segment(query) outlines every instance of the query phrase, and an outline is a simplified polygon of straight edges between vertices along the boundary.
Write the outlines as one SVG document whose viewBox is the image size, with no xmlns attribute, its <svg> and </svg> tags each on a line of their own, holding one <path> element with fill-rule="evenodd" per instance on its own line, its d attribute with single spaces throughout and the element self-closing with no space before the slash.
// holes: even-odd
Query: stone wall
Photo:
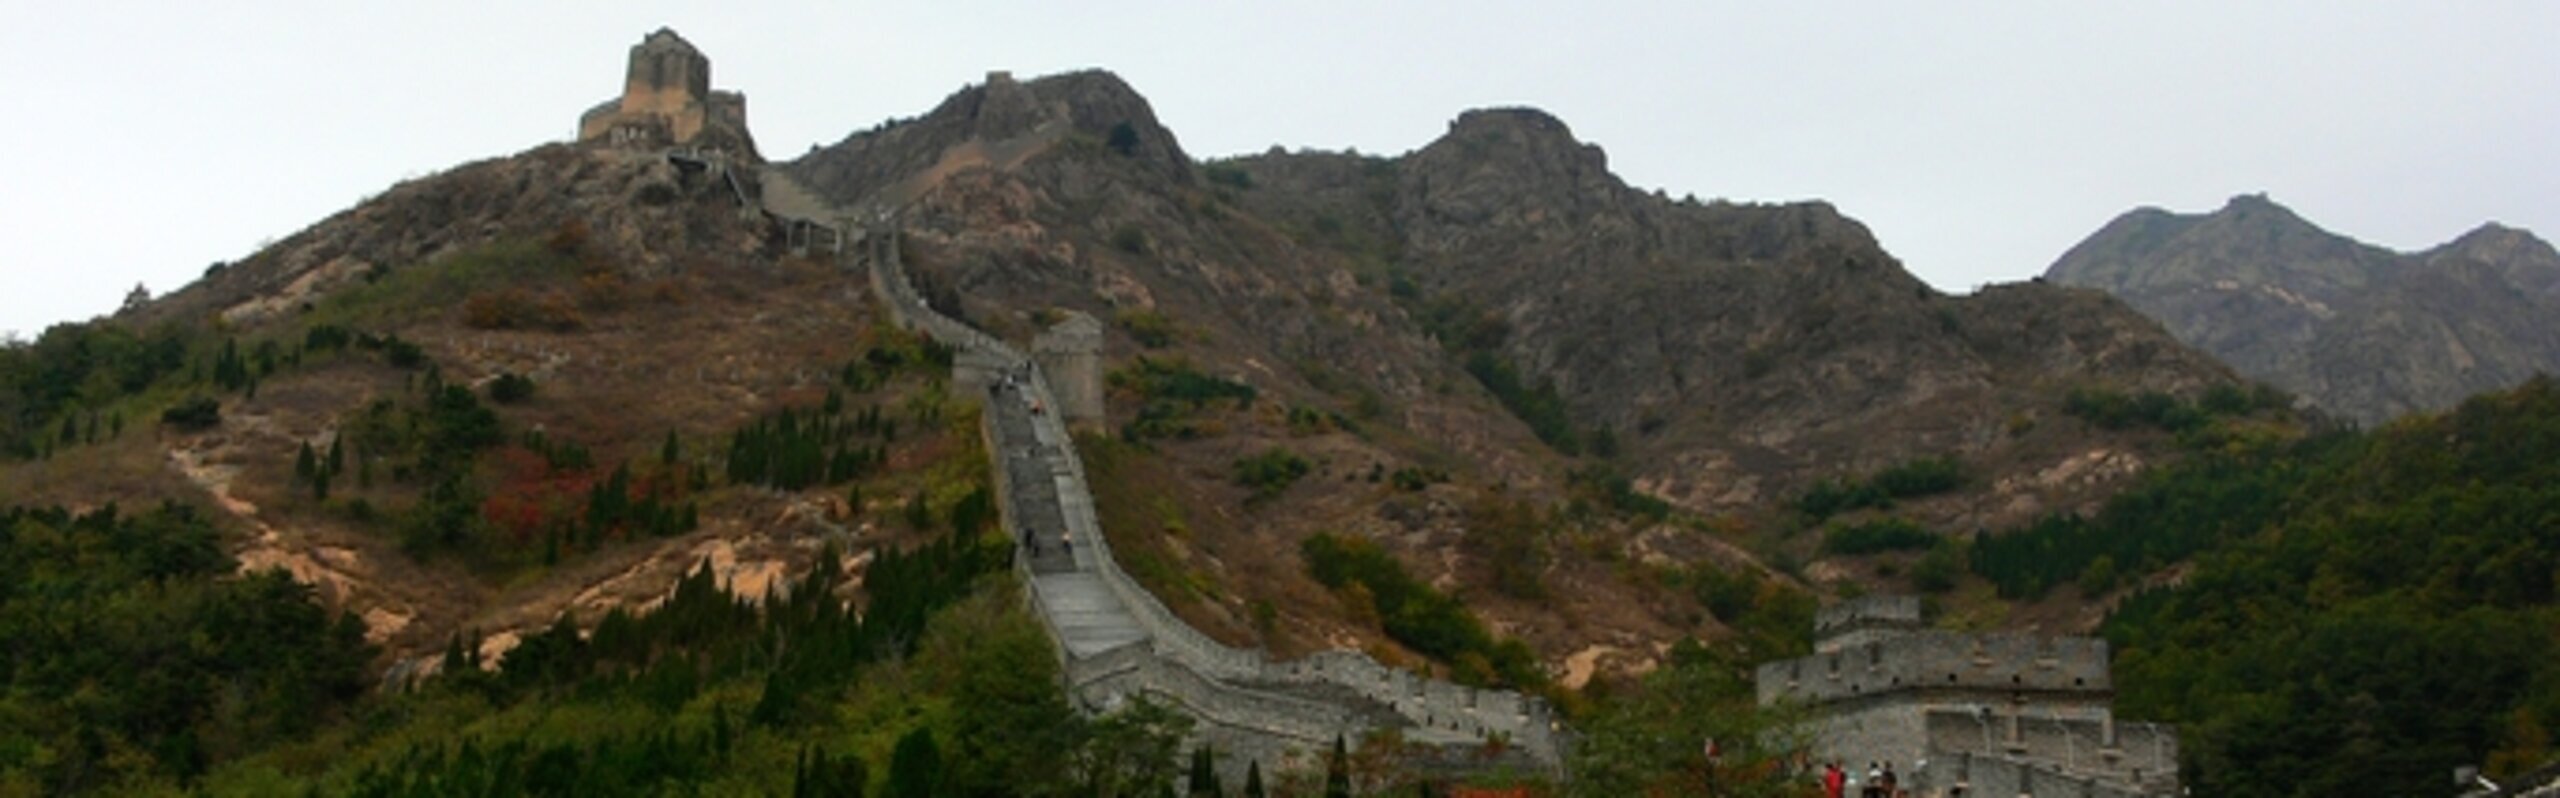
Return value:
<svg viewBox="0 0 2560 798">
<path fill-rule="evenodd" d="M 1173 704 L 1201 722 L 1199 736 L 1233 755 L 1222 767 L 1240 776 L 1244 762 L 1258 759 L 1273 769 L 1291 757 L 1327 747 L 1336 733 L 1356 739 L 1371 726 L 1353 707 L 1289 695 L 1291 686 L 1337 689 L 1386 708 L 1412 724 L 1403 731 L 1410 742 L 1472 748 L 1499 739 L 1536 767 L 1559 768 L 1562 750 L 1555 715 L 1543 701 L 1517 692 L 1469 688 L 1388 667 L 1357 651 L 1327 652 L 1292 662 L 1273 662 L 1262 651 L 1226 646 L 1190 627 L 1118 566 L 1098 523 L 1083 466 L 1060 414 L 1035 416 L 1034 441 L 1049 456 L 1067 526 L 1080 544 L 1093 546 L 1096 575 L 1128 609 L 1149 638 L 1144 647 L 1124 647 L 1079 660 L 1060 652 L 1070 688 L 1083 706 L 1108 707 L 1125 695 L 1144 694 Z M 1024 389 L 1046 406 L 1063 407 L 1045 369 L 1003 342 L 930 309 L 902 271 L 893 229 L 865 235 L 872 284 L 896 324 L 958 348 L 963 384 L 1002 369 L 1029 375 Z M 990 440 L 995 446 L 1013 446 L 1017 442 Z M 978 395 L 983 381 L 965 393 Z"/>
<path fill-rule="evenodd" d="M 1855 647 L 1762 665 L 1756 670 L 1756 683 L 1762 703 L 1786 700 L 1820 703 L 1908 689 L 1974 690 L 2003 695 L 2026 693 L 2047 701 L 2077 695 L 2103 700 L 2111 694 L 2110 653 L 2105 640 L 1994 634 L 1974 635 L 1945 632 L 1921 632 L 1865 642 Z"/>
<path fill-rule="evenodd" d="M 1815 626 L 1815 648 L 1818 653 L 1828 653 L 1918 631 L 1923 628 L 1920 603 L 1915 596 L 1881 595 L 1848 600 L 1817 611 Z"/>
<path fill-rule="evenodd" d="M 1966 753 L 1930 762 L 1907 773 L 1898 771 L 1899 781 L 1921 798 L 1933 798 L 1949 795 L 1953 787 L 1964 786 L 1966 797 L 2011 798 L 2016 795 L 2037 798 L 2146 798 L 2177 793 L 2135 788 L 2083 776 L 2071 776 L 2031 761 Z"/>
</svg>

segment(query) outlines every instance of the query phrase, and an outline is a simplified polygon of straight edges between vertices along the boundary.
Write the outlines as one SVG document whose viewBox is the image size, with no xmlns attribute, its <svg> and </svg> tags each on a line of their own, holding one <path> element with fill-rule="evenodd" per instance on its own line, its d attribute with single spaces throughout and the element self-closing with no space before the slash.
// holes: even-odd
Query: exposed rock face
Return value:
<svg viewBox="0 0 2560 798">
<path fill-rule="evenodd" d="M 1468 112 L 1430 146 L 1379 168 L 1393 171 L 1393 187 L 1319 210 L 1365 220 L 1379 237 L 1400 242 L 1399 258 L 1422 294 L 1479 308 L 1506 330 L 1497 349 L 1532 379 L 1550 380 L 1578 418 L 1625 439 L 1637 477 L 1661 494 L 1705 511 L 1776 501 L 1814 476 L 1873 468 L 1928 453 L 1995 461 L 2061 442 L 2012 437 L 2004 426 L 2014 414 L 2036 414 L 2057 387 L 2085 383 L 2184 392 L 2231 379 L 2220 367 L 2162 336 L 2156 326 L 2102 297 L 2037 286 L 2002 287 L 1966 299 L 1941 296 L 1902 269 L 1860 224 L 1820 202 L 1776 205 L 1676 202 L 1632 190 L 1608 172 L 1601 149 L 1575 140 L 1563 123 L 1535 110 Z M 1304 164 L 1338 156 L 1268 155 L 1241 162 L 1259 181 L 1296 188 L 1342 169 Z"/>
<path fill-rule="evenodd" d="M 1605 154 L 1541 111 L 1503 108 L 1463 114 L 1437 142 L 1397 159 L 1280 151 L 1211 165 L 1215 175 L 1197 175 L 1133 92 L 1106 73 L 1080 73 L 1019 84 L 1000 78 L 956 94 L 924 119 L 862 134 L 789 165 L 794 174 L 840 203 L 905 198 L 920 241 L 952 244 L 922 278 L 996 306 L 970 314 L 1059 303 L 1109 317 L 1114 309 L 1159 308 L 1215 328 L 1222 354 L 1263 365 L 1310 361 L 1343 367 L 1367 389 L 1414 406 L 1409 422 L 1437 404 L 1484 412 L 1489 403 L 1414 315 L 1430 303 L 1453 303 L 1482 316 L 1493 349 L 1531 384 L 1550 382 L 1584 431 L 1606 428 L 1626 445 L 1625 471 L 1659 495 L 1709 512 L 1764 507 L 1819 477 L 1870 470 L 1916 456 L 1946 454 L 2046 468 L 2079 451 L 2076 426 L 2019 424 L 2049 414 L 2060 391 L 2083 384 L 2184 393 L 2236 379 L 2227 369 L 2169 339 L 2155 324 L 2105 297 L 2040 286 L 2009 286 L 1962 299 L 1940 295 L 1902 269 L 1860 224 L 1821 202 L 1766 206 L 1677 202 L 1631 189 L 1608 171 Z M 1525 429 L 1496 409 L 1489 423 L 1450 431 L 1460 452 L 1493 464 L 1500 480 L 1551 485 Z M 1121 126 L 1135 130 L 1137 149 L 1116 157 L 1080 157 L 1072 136 L 1009 169 L 973 154 L 1061 125 L 1096 139 Z"/>
<path fill-rule="evenodd" d="M 2537 373 L 2560 369 L 2560 332 L 2547 321 L 2560 305 L 2560 254 L 2528 232 L 2490 224 L 2430 251 L 2399 254 L 2327 232 L 2262 196 L 2238 196 L 2217 212 L 2187 216 L 2145 207 L 2121 216 L 2063 255 L 2046 273 L 2053 282 L 2104 289 L 2158 319 L 2183 341 L 2216 354 L 2246 374 L 2305 396 L 2330 412 L 2369 425 L 2415 410 L 2444 409 L 2473 394 L 2510 386 Z"/>
</svg>

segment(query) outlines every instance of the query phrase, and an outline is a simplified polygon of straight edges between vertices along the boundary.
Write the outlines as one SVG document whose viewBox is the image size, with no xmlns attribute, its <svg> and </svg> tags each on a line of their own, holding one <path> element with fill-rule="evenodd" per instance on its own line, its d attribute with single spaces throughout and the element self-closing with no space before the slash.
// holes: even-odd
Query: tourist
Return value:
<svg viewBox="0 0 2560 798">
<path fill-rule="evenodd" d="M 1836 760 L 1825 764 L 1822 780 L 1826 798 L 1844 798 L 1846 775 Z"/>
<path fill-rule="evenodd" d="M 1891 798 L 1901 795 L 1898 789 L 1898 778 L 1890 761 L 1885 761 L 1878 779 L 1878 787 L 1882 795 Z"/>
<path fill-rule="evenodd" d="M 1883 790 L 1883 770 L 1877 761 L 1871 761 L 1863 780 L 1862 797 L 1867 798 L 1890 798 Z"/>
</svg>

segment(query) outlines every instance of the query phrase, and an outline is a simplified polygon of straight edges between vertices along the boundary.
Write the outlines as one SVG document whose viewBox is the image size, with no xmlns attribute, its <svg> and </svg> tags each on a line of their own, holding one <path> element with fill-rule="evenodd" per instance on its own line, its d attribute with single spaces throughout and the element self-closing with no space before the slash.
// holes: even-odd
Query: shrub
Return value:
<svg viewBox="0 0 2560 798">
<path fill-rule="evenodd" d="M 1135 255 L 1146 253 L 1148 245 L 1148 238 L 1145 232 L 1135 225 L 1124 225 L 1115 230 L 1111 239 L 1113 246 L 1127 253 Z"/>
<path fill-rule="evenodd" d="M 219 402 L 208 396 L 195 396 L 180 402 L 164 411 L 161 418 L 163 423 L 190 431 L 208 429 L 218 425 L 221 421 Z"/>
<path fill-rule="evenodd" d="M 1483 657 L 1495 681 L 1516 686 L 1535 686 L 1545 681 L 1533 655 L 1514 640 L 1498 641 L 1461 603 L 1409 574 L 1400 563 L 1368 541 L 1320 533 L 1307 539 L 1300 548 L 1311 577 L 1328 587 L 1349 594 L 1368 593 L 1386 634 L 1416 652 L 1453 664 L 1469 653 Z M 1452 675 L 1465 682 L 1476 682 L 1487 674 L 1473 669 L 1457 669 Z"/>
<path fill-rule="evenodd" d="M 1229 164 L 1212 164 L 1205 169 L 1205 176 L 1212 184 L 1230 187 L 1239 190 L 1250 190 L 1254 184 L 1250 173 L 1241 167 Z"/>
<path fill-rule="evenodd" d="M 1826 530 L 1821 546 L 1824 553 L 1851 556 L 1885 552 L 1923 549 L 1932 546 L 1938 537 L 1916 523 L 1900 518 L 1889 518 L 1852 526 L 1834 527 Z"/>
<path fill-rule="evenodd" d="M 555 291 L 534 295 L 522 289 L 510 287 L 491 291 L 474 292 L 464 303 L 465 323 L 474 329 L 529 330 L 542 330 L 554 332 L 571 332 L 583 326 L 583 320 L 565 296 Z"/>
<path fill-rule="evenodd" d="M 1311 470 L 1311 464 L 1304 458 L 1283 448 L 1271 447 L 1256 455 L 1236 460 L 1233 465 L 1235 481 L 1238 485 L 1252 489 L 1256 499 L 1275 497 Z"/>
<path fill-rule="evenodd" d="M 491 400 L 503 404 L 514 404 L 531 398 L 535 391 L 535 384 L 530 378 L 511 372 L 501 374 L 490 383 L 487 390 Z"/>
<path fill-rule="evenodd" d="M 1178 328 L 1170 319 L 1159 311 L 1149 310 L 1129 310 L 1121 312 L 1114 317 L 1115 323 L 1131 335 L 1133 339 L 1146 348 L 1158 349 L 1171 345 L 1178 338 Z"/>
<path fill-rule="evenodd" d="M 1124 156 L 1134 156 L 1140 143 L 1140 137 L 1131 124 L 1125 120 L 1115 124 L 1109 131 L 1105 144 L 1115 152 Z"/>
</svg>

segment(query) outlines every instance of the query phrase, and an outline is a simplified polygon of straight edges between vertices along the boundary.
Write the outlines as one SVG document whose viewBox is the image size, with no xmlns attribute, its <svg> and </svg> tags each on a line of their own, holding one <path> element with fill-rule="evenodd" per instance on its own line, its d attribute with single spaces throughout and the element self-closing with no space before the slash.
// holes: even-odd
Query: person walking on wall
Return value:
<svg viewBox="0 0 2560 798">
<path fill-rule="evenodd" d="M 1846 781 L 1846 775 L 1838 762 L 1834 761 L 1826 764 L 1821 778 L 1826 798 L 1845 798 L 1844 793 Z"/>
</svg>

